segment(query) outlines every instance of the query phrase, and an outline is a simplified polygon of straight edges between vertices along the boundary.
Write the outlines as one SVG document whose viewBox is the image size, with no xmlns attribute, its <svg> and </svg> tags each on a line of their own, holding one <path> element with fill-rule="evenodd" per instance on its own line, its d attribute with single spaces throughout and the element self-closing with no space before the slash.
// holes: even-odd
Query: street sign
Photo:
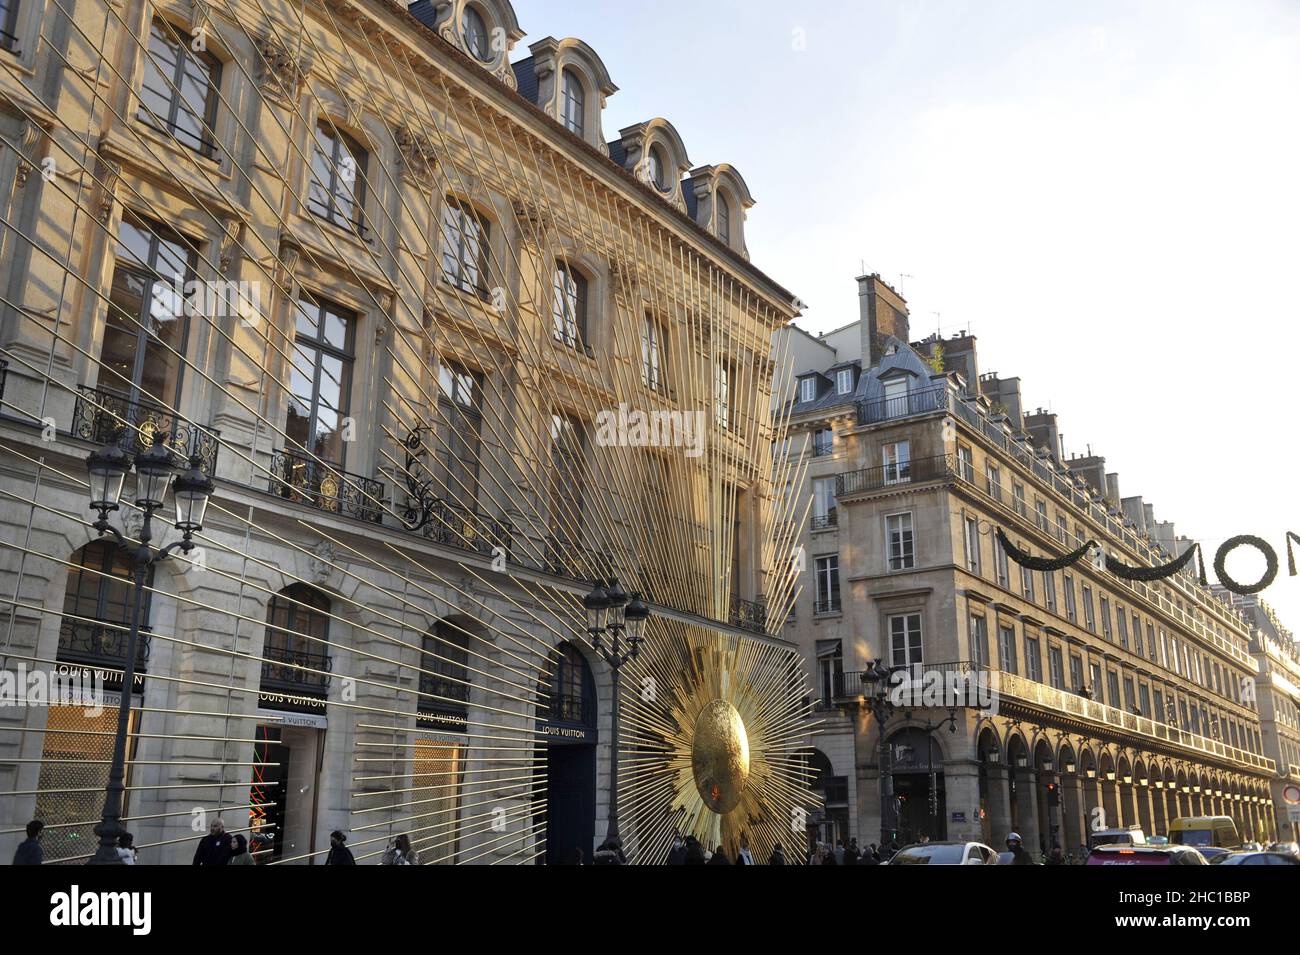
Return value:
<svg viewBox="0 0 1300 955">
<path fill-rule="evenodd" d="M 1287 803 L 1293 805 L 1300 804 L 1300 786 L 1293 784 L 1288 784 L 1282 788 L 1283 800 Z"/>
</svg>

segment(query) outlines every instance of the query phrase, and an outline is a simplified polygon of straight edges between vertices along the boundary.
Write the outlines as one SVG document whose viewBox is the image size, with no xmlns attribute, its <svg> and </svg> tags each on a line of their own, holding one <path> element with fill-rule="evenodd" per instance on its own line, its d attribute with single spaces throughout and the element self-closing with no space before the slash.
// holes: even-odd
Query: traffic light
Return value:
<svg viewBox="0 0 1300 955">
<path fill-rule="evenodd" d="M 1060 797 L 1058 784 L 1054 782 L 1050 782 L 1046 784 L 1047 798 L 1047 806 L 1056 807 L 1060 805 Z"/>
</svg>

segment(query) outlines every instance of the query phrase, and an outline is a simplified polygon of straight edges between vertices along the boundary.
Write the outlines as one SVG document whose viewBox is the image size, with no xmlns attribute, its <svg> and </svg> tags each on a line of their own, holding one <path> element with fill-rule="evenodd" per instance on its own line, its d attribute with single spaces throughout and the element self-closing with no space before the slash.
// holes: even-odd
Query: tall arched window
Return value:
<svg viewBox="0 0 1300 955">
<path fill-rule="evenodd" d="M 563 73 L 562 90 L 562 117 L 565 127 L 579 136 L 584 136 L 584 124 L 586 91 L 578 74 L 573 69 L 565 69 Z"/>
<path fill-rule="evenodd" d="M 272 597 L 268 604 L 261 682 L 263 691 L 272 691 L 324 698 L 330 685 L 331 660 L 328 647 L 331 602 L 327 596 L 309 585 L 298 583 L 287 587 Z"/>
<path fill-rule="evenodd" d="M 448 714 L 460 718 L 451 722 L 453 727 L 464 729 L 464 721 L 467 715 L 470 690 L 469 652 L 470 632 L 454 622 L 442 620 L 423 636 L 420 666 L 418 711 L 425 713 Z"/>
<path fill-rule="evenodd" d="M 716 220 L 718 237 L 728 244 L 731 242 L 731 209 L 730 204 L 725 194 L 719 190 L 717 194 L 717 211 Z"/>
<path fill-rule="evenodd" d="M 553 322 L 553 339 L 576 349 L 585 342 L 587 330 L 588 284 L 584 276 L 564 262 L 557 262 L 554 281 Z"/>
<path fill-rule="evenodd" d="M 79 549 L 71 559 L 59 636 L 58 657 L 61 661 L 120 668 L 126 663 L 126 649 L 133 606 L 133 576 L 130 554 L 111 541 L 95 540 Z M 137 643 L 136 671 L 145 672 L 150 650 L 148 629 L 151 591 L 146 591 L 143 597 L 140 638 Z M 146 583 L 152 587 L 152 567 Z"/>
<path fill-rule="evenodd" d="M 584 656 L 572 643 L 564 642 L 551 655 L 551 675 L 547 717 L 550 722 L 560 722 L 594 726 L 596 722 L 596 709 L 594 677 Z"/>
</svg>

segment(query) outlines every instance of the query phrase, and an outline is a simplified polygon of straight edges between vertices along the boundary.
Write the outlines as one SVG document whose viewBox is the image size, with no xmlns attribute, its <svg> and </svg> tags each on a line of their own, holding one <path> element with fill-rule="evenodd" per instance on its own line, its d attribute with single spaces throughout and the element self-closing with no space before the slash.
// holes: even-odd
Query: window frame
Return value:
<svg viewBox="0 0 1300 955">
<path fill-rule="evenodd" d="M 156 15 L 151 18 L 148 34 L 144 42 L 144 74 L 137 94 L 138 106 L 136 118 L 151 128 L 170 136 L 184 147 L 209 159 L 216 159 L 219 146 L 215 129 L 221 98 L 222 61 L 208 49 L 196 51 L 183 39 L 184 33 L 165 17 Z M 203 63 L 207 68 L 203 78 L 206 86 L 202 113 L 198 112 L 184 97 L 183 91 L 195 78 L 188 68 L 189 63 Z M 198 135 L 193 145 L 186 139 L 195 135 L 187 130 L 178 136 L 178 120 L 182 105 L 208 135 Z M 175 57 L 170 76 L 165 74 L 155 54 L 154 47 L 155 38 L 171 46 Z M 145 85 L 150 78 L 150 65 L 165 84 L 162 91 L 147 90 Z M 146 101 L 146 93 L 166 100 L 166 116 Z M 15 2 L 13 15 L 15 24 L 18 6 Z M 161 35 L 155 32 L 161 26 Z"/>
</svg>

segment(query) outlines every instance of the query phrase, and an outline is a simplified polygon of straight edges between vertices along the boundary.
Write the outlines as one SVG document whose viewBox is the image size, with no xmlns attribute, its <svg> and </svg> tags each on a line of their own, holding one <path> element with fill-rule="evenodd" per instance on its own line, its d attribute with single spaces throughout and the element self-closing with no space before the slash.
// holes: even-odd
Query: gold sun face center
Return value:
<svg viewBox="0 0 1300 955">
<path fill-rule="evenodd" d="M 696 720 L 692 750 L 692 768 L 696 786 L 706 805 L 715 813 L 724 814 L 735 808 L 743 794 L 750 770 L 749 747 L 745 726 L 737 710 L 728 702 L 719 699 L 709 702 Z"/>
</svg>

